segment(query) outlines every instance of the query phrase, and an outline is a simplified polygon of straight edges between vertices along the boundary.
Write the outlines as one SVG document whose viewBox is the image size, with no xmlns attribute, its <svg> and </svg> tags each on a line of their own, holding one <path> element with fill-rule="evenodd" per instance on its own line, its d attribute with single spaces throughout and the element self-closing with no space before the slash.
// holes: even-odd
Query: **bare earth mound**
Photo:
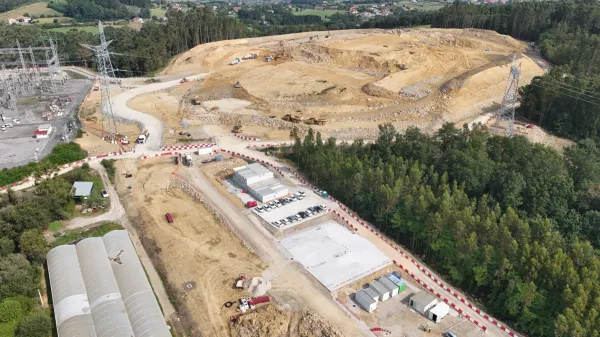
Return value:
<svg viewBox="0 0 600 337">
<path fill-rule="evenodd" d="M 501 102 L 509 69 L 514 56 L 521 69 L 520 85 L 528 84 L 532 77 L 543 74 L 544 70 L 528 55 L 533 54 L 527 45 L 510 37 L 483 30 L 404 29 L 400 30 L 357 30 L 333 32 L 331 36 L 326 32 L 312 32 L 260 38 L 216 42 L 199 46 L 177 57 L 165 70 L 164 74 L 181 74 L 193 70 L 211 73 L 198 90 L 208 100 L 212 93 L 220 93 L 217 99 L 236 98 L 247 102 L 224 102 L 227 108 L 221 111 L 209 103 L 189 107 L 185 118 L 195 120 L 200 124 L 232 125 L 239 119 L 253 131 L 265 126 L 274 129 L 290 129 L 292 123 L 280 121 L 284 114 L 293 114 L 304 118 L 327 118 L 327 125 L 318 127 L 324 135 L 342 138 L 373 137 L 377 134 L 376 125 L 385 122 L 393 122 L 400 130 L 409 125 L 427 125 L 434 117 L 441 116 L 443 120 L 462 124 Z M 258 58 L 243 60 L 240 64 L 230 65 L 231 61 L 252 53 L 258 54 Z M 255 135 L 268 138 L 270 132 Z M 264 59 L 268 56 L 274 58 L 270 63 Z M 240 88 L 234 88 L 234 84 L 239 82 Z"/>
</svg>

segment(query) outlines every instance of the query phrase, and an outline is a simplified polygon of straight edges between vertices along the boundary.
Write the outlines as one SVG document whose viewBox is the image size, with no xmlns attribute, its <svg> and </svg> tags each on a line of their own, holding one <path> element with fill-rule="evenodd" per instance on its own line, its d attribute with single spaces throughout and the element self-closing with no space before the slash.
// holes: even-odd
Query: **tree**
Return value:
<svg viewBox="0 0 600 337">
<path fill-rule="evenodd" d="M 7 237 L 0 237 L 0 257 L 6 256 L 10 254 L 14 253 L 15 247 L 13 240 L 12 240 Z"/>
<path fill-rule="evenodd" d="M 9 321 L 21 319 L 24 313 L 21 303 L 17 300 L 13 298 L 5 298 L 0 304 L 0 323 L 5 322 L 9 322 Z"/>
<path fill-rule="evenodd" d="M 19 326 L 16 333 L 16 337 L 46 337 L 50 334 L 52 327 L 52 322 L 49 316 L 42 312 L 25 317 Z"/>
<path fill-rule="evenodd" d="M 0 298 L 3 298 L 17 295 L 30 296 L 35 296 L 35 292 L 37 288 L 37 279 L 35 270 L 24 256 L 20 254 L 11 254 L 4 257 L 0 257 Z"/>
<path fill-rule="evenodd" d="M 19 248 L 20 252 L 26 256 L 31 262 L 41 263 L 45 260 L 45 256 L 47 252 L 47 244 L 45 239 L 41 231 L 37 230 L 27 230 L 21 234 L 19 242 Z"/>
</svg>

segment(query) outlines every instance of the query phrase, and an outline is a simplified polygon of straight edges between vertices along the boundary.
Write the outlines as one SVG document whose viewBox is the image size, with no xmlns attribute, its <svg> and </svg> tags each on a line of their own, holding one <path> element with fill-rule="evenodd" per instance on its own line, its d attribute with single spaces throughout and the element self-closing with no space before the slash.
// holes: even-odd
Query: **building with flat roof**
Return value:
<svg viewBox="0 0 600 337">
<path fill-rule="evenodd" d="M 399 290 L 397 286 L 385 276 L 382 276 L 376 280 L 389 291 L 391 297 L 398 295 Z"/>
<path fill-rule="evenodd" d="M 421 291 L 410 298 L 409 302 L 409 306 L 413 308 L 421 314 L 426 315 L 427 311 L 437 304 L 438 300 L 434 296 L 430 294 L 425 291 Z"/>
<path fill-rule="evenodd" d="M 54 311 L 58 337 L 172 337 L 151 287 L 126 230 L 117 230 L 109 233 L 102 237 L 87 238 L 74 245 L 62 245 L 51 250 L 47 255 L 48 271 L 54 306 Z"/>
<path fill-rule="evenodd" d="M 76 198 L 78 198 L 86 200 L 91 194 L 91 193 L 93 186 L 93 182 L 88 182 L 76 181 L 78 182 L 74 182 L 72 189 L 73 195 Z"/>
<path fill-rule="evenodd" d="M 258 182 L 273 178 L 274 177 L 273 173 L 268 169 L 262 165 L 257 163 L 253 163 L 243 167 L 235 168 L 233 177 L 234 181 L 244 186 L 248 186 Z"/>
<path fill-rule="evenodd" d="M 271 171 L 262 165 L 257 163 L 254 163 L 246 166 L 234 169 L 233 181 L 240 185 L 257 200 L 264 203 L 284 196 L 288 194 L 288 188 L 276 179 Z"/>
<path fill-rule="evenodd" d="M 379 296 L 379 300 L 381 301 L 385 301 L 390 298 L 390 292 L 382 285 L 377 281 L 373 281 L 369 283 L 369 288 L 376 292 Z"/>
<path fill-rule="evenodd" d="M 375 310 L 377 306 L 377 300 L 373 299 L 371 296 L 366 293 L 364 289 L 362 289 L 355 293 L 355 300 L 362 308 L 368 312 L 371 312 Z"/>
<path fill-rule="evenodd" d="M 442 302 L 440 302 L 434 307 L 430 310 L 428 315 L 429 319 L 436 323 L 438 323 L 449 313 L 450 309 L 450 308 L 446 303 Z"/>
</svg>

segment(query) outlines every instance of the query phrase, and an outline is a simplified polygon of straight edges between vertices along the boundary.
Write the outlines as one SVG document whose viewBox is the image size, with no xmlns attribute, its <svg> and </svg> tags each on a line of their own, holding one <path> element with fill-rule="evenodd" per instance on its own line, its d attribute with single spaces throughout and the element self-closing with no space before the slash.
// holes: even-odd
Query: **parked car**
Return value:
<svg viewBox="0 0 600 337">
<path fill-rule="evenodd" d="M 308 208 L 305 212 L 305 214 L 309 217 L 311 217 L 313 215 L 312 210 L 311 212 Z"/>
<path fill-rule="evenodd" d="M 280 223 L 279 221 L 275 221 L 271 223 L 273 224 L 273 225 L 277 227 L 279 227 Z"/>
<path fill-rule="evenodd" d="M 172 213 L 166 213 L 165 218 L 166 216 L 166 219 L 169 224 L 174 222 L 174 220 L 171 214 Z"/>
<path fill-rule="evenodd" d="M 248 201 L 246 206 L 248 207 L 246 208 L 251 208 L 257 206 L 257 201 L 253 200 L 249 201 Z"/>
<path fill-rule="evenodd" d="M 305 192 L 301 190 L 298 192 L 300 195 L 305 195 Z"/>
<path fill-rule="evenodd" d="M 309 216 L 304 212 L 299 212 L 298 215 L 303 219 L 307 218 Z"/>
<path fill-rule="evenodd" d="M 107 191 L 106 190 L 102 190 L 101 194 L 103 198 L 107 198 L 109 195 Z"/>
</svg>

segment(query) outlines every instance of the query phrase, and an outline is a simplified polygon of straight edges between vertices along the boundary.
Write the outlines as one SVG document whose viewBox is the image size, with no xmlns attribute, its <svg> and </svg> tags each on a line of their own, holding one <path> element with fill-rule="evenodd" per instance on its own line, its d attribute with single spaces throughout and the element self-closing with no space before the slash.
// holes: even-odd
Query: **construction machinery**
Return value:
<svg viewBox="0 0 600 337">
<path fill-rule="evenodd" d="M 243 132 L 243 127 L 241 123 L 242 122 L 238 120 L 234 125 L 232 131 L 234 133 L 238 134 Z"/>
<path fill-rule="evenodd" d="M 282 117 L 282 118 L 284 121 L 288 121 L 294 123 L 299 123 L 302 121 L 302 117 L 295 115 L 287 114 Z"/>
<path fill-rule="evenodd" d="M 323 118 L 312 118 L 312 117 L 305 121 L 305 124 L 312 125 L 324 125 L 327 121 L 327 119 Z"/>
<path fill-rule="evenodd" d="M 197 96 L 197 95 L 193 97 L 192 102 L 193 105 L 199 105 L 203 102 L 202 101 L 199 96 Z"/>
<path fill-rule="evenodd" d="M 184 78 L 180 80 L 180 83 L 186 83 L 190 82 L 190 80 L 184 77 Z"/>
<path fill-rule="evenodd" d="M 250 53 L 243 57 L 243 60 L 256 59 L 258 56 L 258 54 L 252 53 Z"/>
<path fill-rule="evenodd" d="M 234 84 L 234 88 L 241 88 L 240 82 L 238 81 Z"/>
</svg>

